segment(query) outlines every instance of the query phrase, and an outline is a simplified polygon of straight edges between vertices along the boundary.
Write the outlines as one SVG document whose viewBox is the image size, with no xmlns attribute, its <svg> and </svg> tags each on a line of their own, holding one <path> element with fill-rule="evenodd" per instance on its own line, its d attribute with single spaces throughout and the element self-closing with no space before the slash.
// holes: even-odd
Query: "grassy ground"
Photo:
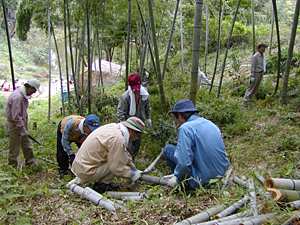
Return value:
<svg viewBox="0 0 300 225">
<path fill-rule="evenodd" d="M 138 191 L 147 193 L 150 197 L 140 202 L 129 202 L 125 205 L 126 211 L 118 209 L 114 212 L 107 211 L 63 187 L 66 183 L 72 179 L 71 174 L 58 181 L 56 166 L 56 133 L 57 125 L 61 118 L 58 97 L 53 102 L 50 122 L 47 118 L 48 101 L 34 101 L 29 108 L 29 131 L 42 145 L 33 144 L 36 160 L 40 165 L 36 168 L 21 167 L 17 171 L 7 167 L 8 142 L 4 131 L 5 117 L 4 117 L 6 96 L 1 96 L 0 127 L 0 170 L 7 175 L 1 174 L 10 181 L 1 182 L 0 191 L 4 194 L 11 194 L 0 198 L 0 217 L 3 224 L 19 223 L 24 220 L 31 224 L 171 224 L 223 203 L 229 205 L 241 199 L 248 191 L 238 186 L 230 180 L 222 196 L 219 196 L 220 186 L 210 190 L 199 189 L 193 194 L 186 193 L 180 185 L 173 189 L 163 186 L 140 181 L 134 188 L 128 189 L 129 180 L 117 178 L 113 181 L 122 187 L 121 191 Z M 227 153 L 230 160 L 233 173 L 231 177 L 236 176 L 245 180 L 255 177 L 254 171 L 265 177 L 277 177 L 299 179 L 299 149 L 300 145 L 299 128 L 299 111 L 291 98 L 288 105 L 282 106 L 277 95 L 261 100 L 253 100 L 244 104 L 239 96 L 232 96 L 228 90 L 221 98 L 217 99 L 214 94 L 208 94 L 208 88 L 204 87 L 197 93 L 197 106 L 200 110 L 200 114 L 216 123 L 222 130 Z M 176 129 L 171 117 L 162 115 L 160 109 L 159 96 L 155 86 L 148 88 L 151 94 L 153 126 L 143 138 L 141 150 L 135 162 L 136 166 L 141 170 L 145 169 L 158 154 L 166 141 L 172 142 L 176 141 Z M 184 94 L 187 88 L 184 84 L 176 89 L 167 86 L 168 104 L 170 108 L 176 100 L 188 97 Z M 153 175 L 158 176 L 166 175 L 172 173 L 162 158 L 157 165 Z M 260 210 L 266 200 L 258 196 L 258 203 Z M 115 117 L 111 117 L 109 121 L 102 121 L 102 124 L 115 121 Z M 118 97 L 119 88 L 111 89 Z M 37 122 L 37 130 L 32 129 L 33 122 Z M 54 162 L 54 165 L 41 159 L 45 158 Z M 19 162 L 24 162 L 22 154 L 19 155 Z M 263 187 L 259 182 L 255 180 L 256 187 Z M 54 189 L 59 191 L 53 195 L 49 192 Z M 177 85 L 176 80 L 173 79 L 172 86 Z M 241 210 L 250 209 L 249 204 Z M 281 211 L 276 205 L 275 211 Z M 176 97 L 170 97 L 176 93 Z"/>
</svg>

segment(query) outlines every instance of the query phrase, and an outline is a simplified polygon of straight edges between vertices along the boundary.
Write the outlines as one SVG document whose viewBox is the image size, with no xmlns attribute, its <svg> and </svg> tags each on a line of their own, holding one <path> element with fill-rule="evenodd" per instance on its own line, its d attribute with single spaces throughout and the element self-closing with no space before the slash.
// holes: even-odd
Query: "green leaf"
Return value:
<svg viewBox="0 0 300 225">
<path fill-rule="evenodd" d="M 6 193 L 3 195 L 5 199 L 10 199 L 20 197 L 24 196 L 23 195 L 17 194 L 8 194 Z"/>
<path fill-rule="evenodd" d="M 6 208 L 7 212 L 11 213 L 19 210 L 23 210 L 23 208 L 16 206 L 9 206 Z"/>
</svg>

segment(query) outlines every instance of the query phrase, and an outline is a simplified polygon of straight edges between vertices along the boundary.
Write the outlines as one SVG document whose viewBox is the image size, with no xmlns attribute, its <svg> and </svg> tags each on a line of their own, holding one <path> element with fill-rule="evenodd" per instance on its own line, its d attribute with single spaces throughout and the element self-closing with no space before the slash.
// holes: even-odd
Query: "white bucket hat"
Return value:
<svg viewBox="0 0 300 225">
<path fill-rule="evenodd" d="M 40 87 L 40 83 L 37 79 L 33 78 L 29 79 L 27 83 L 31 86 L 35 88 L 40 94 L 42 93 L 39 88 Z"/>
</svg>

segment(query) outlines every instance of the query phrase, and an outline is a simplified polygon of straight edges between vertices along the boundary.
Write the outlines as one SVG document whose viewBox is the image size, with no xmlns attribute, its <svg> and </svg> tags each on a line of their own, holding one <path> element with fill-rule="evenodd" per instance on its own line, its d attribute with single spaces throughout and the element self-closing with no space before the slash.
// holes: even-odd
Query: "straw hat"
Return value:
<svg viewBox="0 0 300 225">
<path fill-rule="evenodd" d="M 143 121 L 136 117 L 131 117 L 126 120 L 127 121 L 122 121 L 121 123 L 127 127 L 133 130 L 140 132 L 144 134 L 146 134 L 145 129 L 145 123 L 144 125 Z"/>
</svg>

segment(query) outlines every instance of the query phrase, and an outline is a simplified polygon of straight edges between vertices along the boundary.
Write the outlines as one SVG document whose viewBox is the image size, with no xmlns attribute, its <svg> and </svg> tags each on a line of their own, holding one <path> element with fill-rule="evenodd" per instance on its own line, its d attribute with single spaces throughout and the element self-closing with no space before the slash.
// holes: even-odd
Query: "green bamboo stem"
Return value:
<svg viewBox="0 0 300 225">
<path fill-rule="evenodd" d="M 229 215 L 233 213 L 238 210 L 238 208 L 242 207 L 246 202 L 250 201 L 250 200 L 249 196 L 245 196 L 244 198 L 238 201 L 221 212 L 216 215 L 215 218 L 217 219 L 228 216 Z"/>
<path fill-rule="evenodd" d="M 300 180 L 287 179 L 279 178 L 266 178 L 264 184 L 266 188 L 274 188 L 288 190 L 296 190 L 300 191 Z"/>
<path fill-rule="evenodd" d="M 271 198 L 278 202 L 289 202 L 293 201 L 298 200 L 300 199 L 300 193 L 299 191 L 287 190 L 271 188 L 267 188 L 267 191 L 271 194 Z"/>
<path fill-rule="evenodd" d="M 288 219 L 300 211 L 294 211 L 292 212 L 286 213 L 275 216 L 272 218 L 264 222 L 264 225 L 281 225 Z"/>
</svg>

